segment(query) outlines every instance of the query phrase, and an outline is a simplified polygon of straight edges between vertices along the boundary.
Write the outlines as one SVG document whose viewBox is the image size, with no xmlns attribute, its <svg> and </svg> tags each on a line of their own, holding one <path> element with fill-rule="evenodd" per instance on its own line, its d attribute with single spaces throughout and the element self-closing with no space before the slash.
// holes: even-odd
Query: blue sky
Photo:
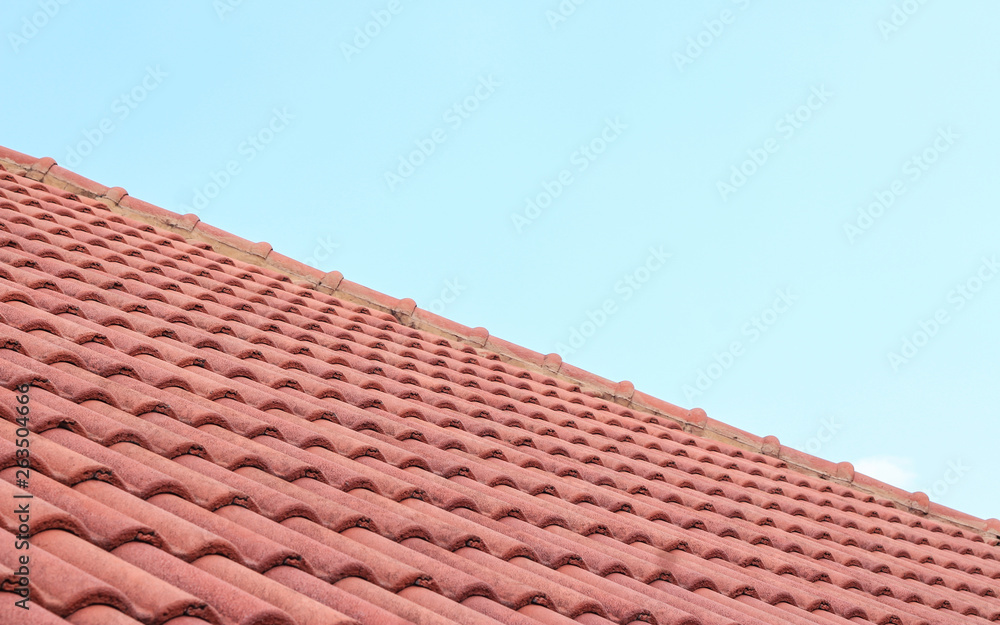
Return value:
<svg viewBox="0 0 1000 625">
<path fill-rule="evenodd" d="M 205 221 L 349 279 L 543 353 L 560 352 L 565 361 L 685 407 L 701 406 L 716 419 L 834 461 L 850 460 L 866 473 L 979 517 L 1000 517 L 998 430 L 1000 398 L 1000 224 L 995 187 L 1000 139 L 1000 41 L 994 36 L 1000 5 L 986 0 L 621 2 L 269 2 L 253 1 L 102 3 L 37 0 L 4 3 L 0 144 L 33 156 L 47 156 L 88 177 L 179 213 L 196 212 Z"/>
</svg>

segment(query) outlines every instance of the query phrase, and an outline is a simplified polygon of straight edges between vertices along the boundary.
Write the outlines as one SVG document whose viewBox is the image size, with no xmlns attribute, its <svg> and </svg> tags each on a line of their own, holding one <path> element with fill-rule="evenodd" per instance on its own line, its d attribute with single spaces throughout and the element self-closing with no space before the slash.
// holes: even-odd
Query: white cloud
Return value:
<svg viewBox="0 0 1000 625">
<path fill-rule="evenodd" d="M 882 481 L 888 484 L 911 492 L 915 486 L 914 481 L 917 475 L 912 469 L 913 461 L 908 458 L 892 456 L 873 456 L 858 460 L 853 463 L 856 471 Z"/>
</svg>

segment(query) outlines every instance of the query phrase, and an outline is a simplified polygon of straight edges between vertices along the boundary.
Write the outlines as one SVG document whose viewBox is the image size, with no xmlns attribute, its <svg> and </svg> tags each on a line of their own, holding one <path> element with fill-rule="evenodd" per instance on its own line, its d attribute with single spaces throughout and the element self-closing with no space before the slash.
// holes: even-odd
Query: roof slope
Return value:
<svg viewBox="0 0 1000 625">
<path fill-rule="evenodd" d="M 47 160 L 0 149 L 0 492 L 0 622 L 40 623 L 424 624 L 655 623 L 674 625 L 845 623 L 951 624 L 1000 620 L 1000 521 L 975 519 L 855 473 L 849 463 L 832 464 L 784 447 L 773 437 L 759 438 L 599 377 L 417 309 L 411 300 L 396 300 L 302 265 L 271 250 L 81 178 Z M 19 441 L 28 439 L 32 472 L 18 488 Z M 27 577 L 30 612 L 17 608 L 19 583 Z M 17 407 L 29 406 L 28 433 L 19 428 Z M 9 502 L 30 502 L 26 523 Z M 21 555 L 30 555 L 29 574 L 19 573 Z M 14 549 L 27 534 L 29 549 Z"/>
</svg>

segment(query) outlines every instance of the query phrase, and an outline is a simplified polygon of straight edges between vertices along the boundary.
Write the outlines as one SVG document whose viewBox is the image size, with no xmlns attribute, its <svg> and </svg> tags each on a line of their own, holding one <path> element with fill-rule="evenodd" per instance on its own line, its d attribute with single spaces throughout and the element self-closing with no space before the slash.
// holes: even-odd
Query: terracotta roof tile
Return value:
<svg viewBox="0 0 1000 625">
<path fill-rule="evenodd" d="M 142 570 L 152 572 L 165 582 L 196 596 L 216 610 L 226 622 L 242 624 L 294 625 L 295 621 L 286 613 L 264 599 L 233 584 L 219 576 L 204 571 L 205 564 L 220 560 L 232 562 L 221 555 L 207 555 L 195 560 L 193 564 L 186 563 L 160 550 L 148 548 L 140 543 L 128 543 L 115 550 L 114 555 Z"/>
<path fill-rule="evenodd" d="M 78 568 L 59 555 L 40 547 L 33 550 L 30 559 L 29 579 L 30 601 L 55 614 L 64 617 L 86 606 L 96 604 L 105 604 L 137 617 L 134 606 L 120 590 L 95 576 L 91 572 Z M 0 565 L 7 571 L 15 571 L 20 566 L 16 552 L 11 548 L 0 550 Z M 14 545 L 14 535 L 0 530 L 0 537 L 9 545 Z M 5 581 L 4 590 L 14 590 L 14 584 Z M 7 579 L 15 579 L 8 572 Z M 55 533 L 61 530 L 48 530 Z"/>
<path fill-rule="evenodd" d="M 75 490 L 112 509 L 120 510 L 144 526 L 154 530 L 158 546 L 172 555 L 190 562 L 204 555 L 217 554 L 239 559 L 239 552 L 230 541 L 166 511 L 152 503 L 155 497 L 147 501 L 133 497 L 125 491 L 106 483 L 95 480 L 88 480 L 73 486 Z M 173 495 L 159 495 L 160 498 L 167 498 Z"/>
<path fill-rule="evenodd" d="M 23 598 L 21 596 L 12 592 L 0 591 L 0 621 L 7 623 L 15 623 L 24 618 L 24 610 L 15 604 Z M 32 625 L 64 625 L 68 622 L 37 604 L 32 604 L 30 608 Z M 127 621 L 98 621 L 103 625 L 134 625 L 139 622 L 134 620 Z M 88 625 L 92 622 L 82 621 L 68 621 L 81 625 Z M 110 607 L 99 606 L 117 614 L 122 614 Z"/>
<path fill-rule="evenodd" d="M 149 499 L 151 503 L 174 515 L 202 528 L 218 537 L 224 537 L 237 548 L 240 562 L 257 571 L 265 571 L 274 566 L 281 564 L 292 564 L 309 569 L 301 554 L 287 548 L 269 538 L 260 541 L 253 530 L 248 530 L 218 512 L 223 508 L 210 512 L 199 506 L 178 497 L 170 495 L 159 495 Z"/>
<path fill-rule="evenodd" d="M 81 522 L 73 514 L 59 506 L 50 498 L 41 498 L 31 503 L 31 523 L 26 533 L 30 535 L 51 529 L 61 529 L 90 538 L 97 542 L 97 538 L 91 535 Z M 0 472 L 0 476 L 6 481 L 0 481 L 0 496 L 7 497 L 16 504 L 0 510 L 0 527 L 13 534 L 18 534 L 21 523 L 17 509 L 17 502 L 15 498 L 27 498 L 28 492 L 15 486 L 17 478 L 17 467 L 11 467 Z M 39 486 L 38 491 L 50 489 L 52 484 L 59 484 L 40 474 L 34 474 Z"/>
<path fill-rule="evenodd" d="M 0 497 L 31 495 L 30 623 L 127 624 L 481 623 L 487 625 L 654 623 L 674 625 L 960 623 L 1000 620 L 1000 521 L 976 519 L 856 473 L 850 463 L 831 463 L 733 427 L 562 362 L 419 309 L 411 299 L 393 298 L 312 268 L 187 216 L 173 214 L 38 159 L 0 149 Z M 30 487 L 19 489 L 17 399 L 21 384 L 30 384 Z M 16 551 L 0 548 L 0 621 L 18 621 Z M 9 545 L 23 528 L 17 515 L 5 507 L 0 513 L 0 540 Z"/>
<path fill-rule="evenodd" d="M 277 543 L 303 554 L 304 562 L 315 576 L 331 582 L 350 576 L 356 576 L 371 579 L 373 575 L 367 565 L 360 560 L 327 547 L 322 543 L 310 539 L 288 528 L 239 506 L 227 506 L 217 510 L 216 514 L 244 528 L 261 535 L 266 535 Z"/>
<path fill-rule="evenodd" d="M 137 625 L 141 622 L 107 605 L 91 605 L 75 612 L 66 619 L 74 625 Z M 208 622 L 202 619 L 192 618 L 190 625 L 203 625 Z M 167 621 L 172 625 L 176 625 L 187 617 L 176 617 Z"/>
<path fill-rule="evenodd" d="M 357 623 L 354 619 L 295 591 L 271 579 L 220 556 L 207 556 L 196 561 L 193 566 L 226 581 L 252 595 L 260 598 L 286 612 L 295 623 L 305 625 L 349 625 Z M 270 570 L 287 568 L 280 566 L 267 568 Z"/>
<path fill-rule="evenodd" d="M 31 482 L 31 493 L 37 497 L 42 505 L 49 503 L 53 504 L 63 511 L 64 518 L 57 523 L 48 524 L 36 521 L 34 510 L 32 514 L 31 533 L 40 532 L 49 529 L 62 529 L 87 540 L 104 549 L 109 550 L 131 540 L 146 542 L 160 546 L 160 541 L 153 529 L 113 508 L 74 489 L 41 475 L 34 475 Z M 9 469 L 3 472 L 3 477 L 12 482 L 16 480 L 16 471 Z"/>
<path fill-rule="evenodd" d="M 363 623 L 376 623 L 388 625 L 409 625 L 411 621 L 404 619 L 376 604 L 365 600 L 359 596 L 343 590 L 337 586 L 326 583 L 297 569 L 286 567 L 276 567 L 264 573 L 266 577 L 322 604 L 335 609 Z"/>
<path fill-rule="evenodd" d="M 101 479 L 111 481 L 115 479 L 111 468 L 99 462 L 68 448 L 60 442 L 49 440 L 55 437 L 61 439 L 68 437 L 77 439 L 84 446 L 90 442 L 67 430 L 57 429 L 48 431 L 40 437 L 33 437 L 31 444 L 31 456 L 32 468 L 51 478 L 68 485 L 72 485 L 86 479 Z M 16 449 L 14 442 L 16 434 L 16 427 L 8 421 L 0 421 L 0 462 L 0 467 L 6 468 L 15 465 Z M 88 451 L 96 451 L 96 447 L 88 446 Z"/>
<path fill-rule="evenodd" d="M 49 530 L 33 537 L 32 544 L 105 581 L 126 596 L 137 620 L 160 623 L 177 616 L 205 616 L 207 620 L 214 620 L 214 609 L 204 602 L 155 576 L 130 565 L 106 551 L 72 534 L 58 530 Z"/>
</svg>

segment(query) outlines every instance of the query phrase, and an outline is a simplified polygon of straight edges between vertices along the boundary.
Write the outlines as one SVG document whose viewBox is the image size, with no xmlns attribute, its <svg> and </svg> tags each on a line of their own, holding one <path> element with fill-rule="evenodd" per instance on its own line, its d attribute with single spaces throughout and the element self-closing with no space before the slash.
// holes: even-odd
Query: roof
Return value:
<svg viewBox="0 0 1000 625">
<path fill-rule="evenodd" d="M 973 623 L 1000 619 L 1000 522 L 962 514 L 855 472 L 851 464 L 828 462 L 672 404 L 516 345 L 352 283 L 205 224 L 193 215 L 178 215 L 76 175 L 54 163 L 0 148 L 0 489 L 0 621 L 21 623 L 274 624 L 600 624 Z"/>
</svg>

